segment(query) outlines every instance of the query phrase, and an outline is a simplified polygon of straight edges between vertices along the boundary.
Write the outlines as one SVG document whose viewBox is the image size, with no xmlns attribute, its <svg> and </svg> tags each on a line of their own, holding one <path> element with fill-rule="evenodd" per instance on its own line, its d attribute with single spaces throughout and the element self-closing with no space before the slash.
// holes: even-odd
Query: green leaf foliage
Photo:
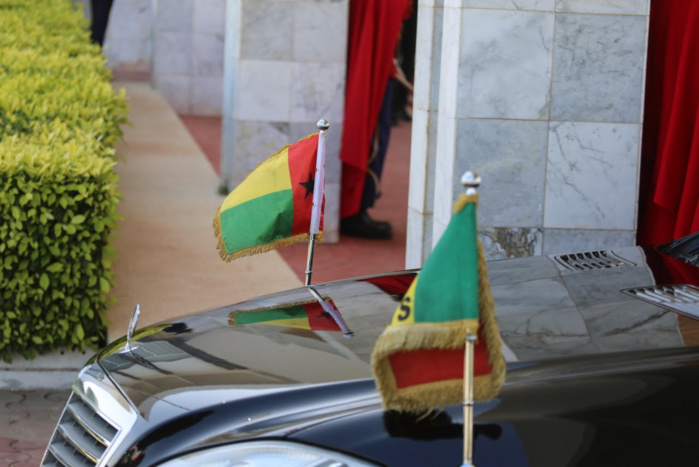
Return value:
<svg viewBox="0 0 699 467">
<path fill-rule="evenodd" d="M 71 0 L 0 0 L 0 357 L 7 362 L 15 352 L 27 358 L 62 348 L 82 349 L 102 346 L 106 337 L 106 309 L 111 300 L 113 247 L 109 244 L 117 221 L 116 207 L 120 197 L 117 187 L 118 178 L 114 171 L 116 143 L 122 135 L 120 126 L 126 122 L 127 108 L 123 91 L 115 93 L 110 84 L 111 73 L 99 48 L 90 42 L 86 21 Z"/>
</svg>

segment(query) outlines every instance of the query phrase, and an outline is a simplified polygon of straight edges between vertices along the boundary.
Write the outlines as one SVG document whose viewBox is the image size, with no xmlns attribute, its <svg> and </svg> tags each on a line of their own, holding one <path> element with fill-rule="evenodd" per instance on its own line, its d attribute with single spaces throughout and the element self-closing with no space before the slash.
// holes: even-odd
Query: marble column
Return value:
<svg viewBox="0 0 699 467">
<path fill-rule="evenodd" d="M 325 242 L 338 241 L 340 177 L 339 151 L 344 105 L 348 14 L 349 0 L 226 0 L 226 35 L 224 59 L 223 125 L 221 183 L 226 190 L 234 188 L 262 161 L 282 147 L 316 131 L 316 122 L 323 117 L 330 122 L 326 166 Z"/>
<path fill-rule="evenodd" d="M 522 0 L 515 3 L 508 0 L 445 0 L 443 10 L 441 62 L 439 76 L 432 76 L 432 81 L 439 80 L 439 99 L 432 245 L 436 242 L 450 220 L 452 203 L 461 192 L 460 177 L 465 170 L 476 170 L 483 178 L 479 210 L 480 233 L 490 259 L 597 249 L 632 243 L 635 235 L 639 161 L 649 0 Z M 434 7 L 420 3 L 420 14 Z"/>
<path fill-rule="evenodd" d="M 410 187 L 408 205 L 408 224 L 406 244 L 406 268 L 416 268 L 421 266 L 431 250 L 432 242 L 432 234 L 435 168 L 436 161 L 440 66 L 441 60 L 443 10 L 444 0 L 428 0 L 418 4 L 418 14 L 413 102 L 410 179 Z"/>
</svg>

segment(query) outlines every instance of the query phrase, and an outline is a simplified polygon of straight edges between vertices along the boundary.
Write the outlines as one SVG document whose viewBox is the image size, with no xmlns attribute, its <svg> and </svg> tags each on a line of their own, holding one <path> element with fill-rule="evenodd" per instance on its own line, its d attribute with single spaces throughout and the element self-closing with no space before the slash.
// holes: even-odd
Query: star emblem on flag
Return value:
<svg viewBox="0 0 699 467">
<path fill-rule="evenodd" d="M 304 182 L 299 183 L 299 185 L 303 186 L 306 190 L 306 195 L 305 193 L 304 199 L 306 199 L 310 194 L 311 196 L 314 192 L 314 187 L 315 181 L 313 177 L 313 171 L 309 172 L 308 180 Z"/>
</svg>

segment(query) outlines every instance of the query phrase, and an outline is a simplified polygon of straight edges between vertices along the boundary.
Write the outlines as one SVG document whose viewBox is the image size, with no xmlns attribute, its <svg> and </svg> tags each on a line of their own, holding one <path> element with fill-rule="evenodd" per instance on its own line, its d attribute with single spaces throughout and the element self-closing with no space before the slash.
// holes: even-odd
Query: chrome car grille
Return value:
<svg viewBox="0 0 699 467">
<path fill-rule="evenodd" d="M 574 271 L 612 268 L 636 265 L 619 257 L 608 251 L 592 251 L 587 252 L 554 256 L 554 260 L 567 269 Z"/>
<path fill-rule="evenodd" d="M 675 312 L 699 319 L 699 288 L 689 285 L 674 285 L 672 286 L 657 286 L 628 289 L 622 290 L 623 293 L 627 294 L 670 310 Z"/>
<path fill-rule="evenodd" d="M 50 466 L 95 466 L 117 434 L 118 428 L 99 415 L 91 406 L 80 398 L 77 394 L 73 393 L 70 398 L 51 440 L 43 465 Z"/>
<path fill-rule="evenodd" d="M 42 466 L 64 466 L 68 467 L 99 466 L 106 464 L 123 438 L 137 420 L 137 413 L 123 395 L 114 385 L 97 364 L 92 364 L 82 370 L 73 385 L 73 391 L 58 422 L 43 459 Z"/>
</svg>

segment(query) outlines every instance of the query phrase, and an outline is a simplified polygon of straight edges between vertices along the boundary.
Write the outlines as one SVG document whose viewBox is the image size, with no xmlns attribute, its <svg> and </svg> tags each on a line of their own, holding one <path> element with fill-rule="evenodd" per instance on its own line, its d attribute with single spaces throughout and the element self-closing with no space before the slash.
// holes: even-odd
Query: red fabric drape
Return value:
<svg viewBox="0 0 699 467">
<path fill-rule="evenodd" d="M 699 0 L 655 0 L 651 6 L 643 140 L 638 242 L 642 244 L 657 244 L 673 240 L 699 230 Z"/>
<path fill-rule="evenodd" d="M 350 7 L 346 91 L 343 130 L 340 154 L 340 158 L 343 163 L 342 184 L 341 217 L 346 217 L 359 212 L 366 173 L 368 156 L 386 85 L 393 72 L 393 58 L 402 22 L 410 14 L 411 0 L 351 0 Z"/>
</svg>

